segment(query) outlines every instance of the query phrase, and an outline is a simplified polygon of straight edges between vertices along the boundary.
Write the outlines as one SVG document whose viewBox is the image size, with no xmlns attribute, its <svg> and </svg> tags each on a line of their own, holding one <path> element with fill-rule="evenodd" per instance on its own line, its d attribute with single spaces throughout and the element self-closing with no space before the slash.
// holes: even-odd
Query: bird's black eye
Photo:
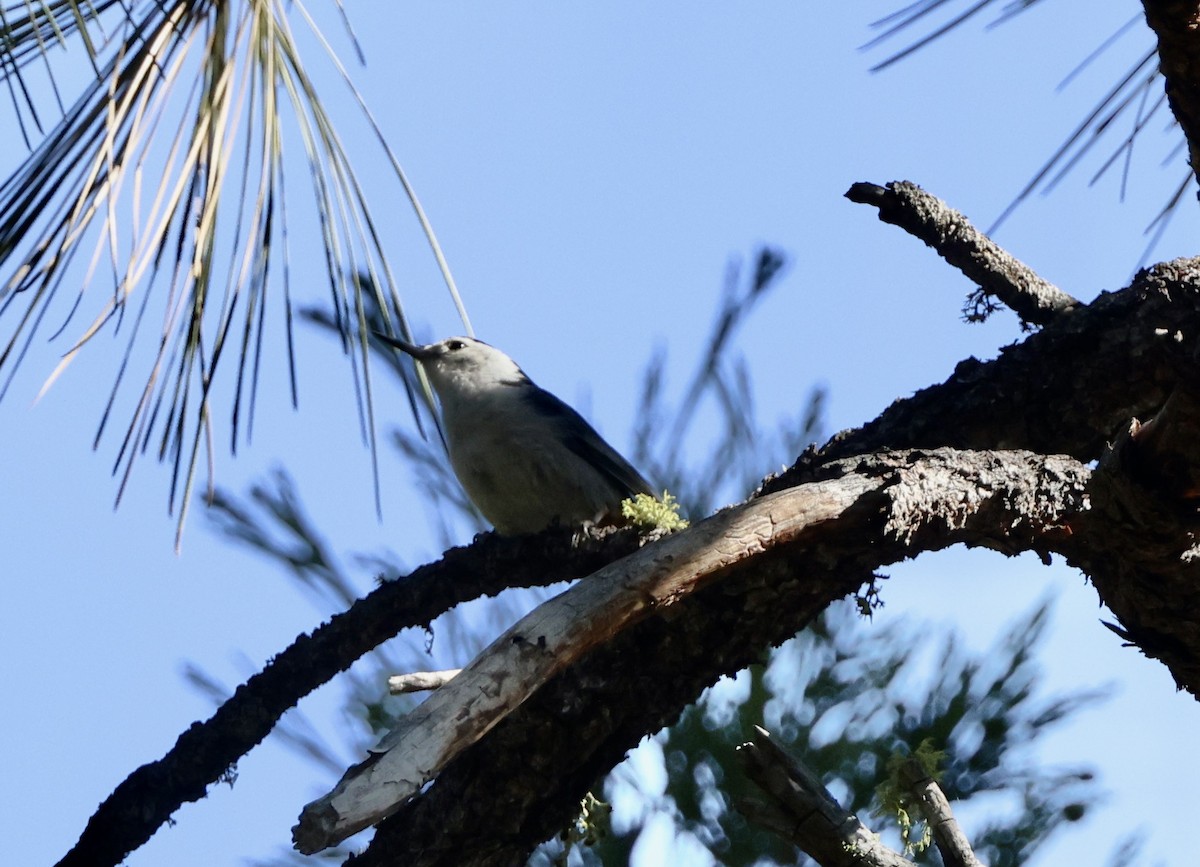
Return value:
<svg viewBox="0 0 1200 867">
<path fill-rule="evenodd" d="M 455 339 L 447 342 L 447 348 L 451 351 L 457 351 L 466 348 L 465 342 L 460 340 Z"/>
</svg>

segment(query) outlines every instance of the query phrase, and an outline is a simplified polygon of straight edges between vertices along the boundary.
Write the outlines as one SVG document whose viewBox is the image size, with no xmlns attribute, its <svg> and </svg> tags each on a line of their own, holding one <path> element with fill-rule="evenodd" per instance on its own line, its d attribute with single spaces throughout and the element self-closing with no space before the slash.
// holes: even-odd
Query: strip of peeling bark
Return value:
<svg viewBox="0 0 1200 867">
<path fill-rule="evenodd" d="M 1019 453 L 937 452 L 861 456 L 829 468 L 834 482 L 854 486 L 873 481 L 836 520 L 823 522 L 804 543 L 765 545 L 761 554 L 727 568 L 706 586 L 614 636 L 575 665 L 560 672 L 439 773 L 435 782 L 382 823 L 366 852 L 350 860 L 358 867 L 396 863 L 505 865 L 522 863 L 530 850 L 568 822 L 573 803 L 641 737 L 670 723 L 702 688 L 758 659 L 763 649 L 794 634 L 834 600 L 857 590 L 883 564 L 960 542 L 1011 551 L 1032 549 L 1045 555 L 1062 540 L 1057 527 L 1085 511 L 1088 469 L 1072 459 Z"/>
<path fill-rule="evenodd" d="M 984 297 L 968 304 L 969 320 L 982 319 L 987 297 L 994 298 L 1012 309 L 1027 325 L 1045 325 L 1065 312 L 1080 305 L 1079 301 L 1043 278 L 972 225 L 967 217 L 910 181 L 894 181 L 885 186 L 862 182 L 853 184 L 845 195 L 852 201 L 877 207 L 880 220 L 898 226 L 924 242 L 976 284 Z"/>
<path fill-rule="evenodd" d="M 461 672 L 461 668 L 435 671 L 415 672 L 390 676 L 388 680 L 388 690 L 390 694 L 395 695 L 437 690 L 448 683 Z"/>
</svg>

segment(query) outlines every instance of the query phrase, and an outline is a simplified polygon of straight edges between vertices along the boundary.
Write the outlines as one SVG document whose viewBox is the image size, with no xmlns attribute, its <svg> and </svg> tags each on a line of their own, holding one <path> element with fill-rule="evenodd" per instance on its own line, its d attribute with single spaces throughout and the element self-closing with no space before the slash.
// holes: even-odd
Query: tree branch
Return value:
<svg viewBox="0 0 1200 867">
<path fill-rule="evenodd" d="M 742 797 L 734 805 L 749 820 L 795 844 L 823 867 L 915 867 L 914 863 L 882 844 L 877 836 L 864 826 L 856 815 L 842 808 L 810 769 L 775 743 L 765 729 L 755 725 L 754 741 L 737 747 L 737 755 L 745 774 L 770 797 L 769 803 Z"/>
<path fill-rule="evenodd" d="M 505 865 L 523 863 L 530 849 L 568 823 L 572 805 L 644 735 L 670 723 L 704 686 L 758 659 L 763 649 L 793 635 L 835 599 L 856 591 L 883 564 L 961 542 L 1006 550 L 1032 549 L 1045 554 L 1066 531 L 1059 526 L 1086 507 L 1087 468 L 1069 458 L 1013 453 L 938 452 L 890 453 L 849 459 L 830 468 L 831 480 L 770 499 L 772 520 L 786 520 L 786 510 L 799 508 L 808 495 L 828 499 L 831 491 L 861 491 L 839 515 L 782 540 L 764 532 L 761 553 L 723 569 L 704 586 L 634 623 L 558 674 L 495 725 L 478 743 L 458 755 L 419 793 L 380 825 L 368 850 L 352 859 L 356 867 L 380 867 L 401 861 L 416 866 L 447 864 Z M 743 505 L 664 541 L 680 545 L 691 534 L 724 520 L 737 520 Z"/>
<path fill-rule="evenodd" d="M 207 721 L 194 723 L 163 758 L 139 767 L 98 807 L 72 850 L 59 863 L 59 867 L 92 867 L 119 864 L 127 854 L 142 845 L 183 803 L 203 798 L 208 785 L 218 781 L 238 759 L 263 740 L 283 713 L 305 696 L 406 627 L 423 626 L 462 601 L 495 594 L 511 586 L 540 586 L 585 575 L 637 548 L 641 541 L 634 531 L 592 531 L 585 535 L 563 530 L 525 538 L 502 538 L 488 533 L 471 546 L 448 550 L 438 562 L 422 566 L 407 577 L 386 582 L 311 634 L 301 636 L 235 692 Z"/>
<path fill-rule="evenodd" d="M 750 571 L 693 594 L 671 621 L 653 616 L 559 674 L 476 744 L 449 763 L 433 786 L 382 824 L 371 852 L 397 851 L 396 837 L 424 840 L 432 864 L 441 850 L 475 836 L 498 854 L 525 851 L 568 821 L 561 804 L 571 804 L 642 735 L 666 724 L 711 681 L 752 661 L 763 647 L 790 637 L 829 602 L 871 579 L 877 534 L 811 551 L 764 555 Z M 804 455 L 790 471 L 765 482 L 759 495 L 844 474 L 830 463 L 882 448 L 946 444 L 965 449 L 1023 448 L 1090 461 L 1099 457 L 1112 432 L 1158 412 L 1180 382 L 1200 382 L 1191 342 L 1175 336 L 1200 333 L 1197 260 L 1177 260 L 1140 273 L 1129 289 L 1105 296 L 1058 319 L 990 362 L 964 361 L 950 379 L 891 406 L 876 420 Z M 414 572 L 402 585 L 386 585 L 310 636 L 304 636 L 244 686 L 207 722 L 194 724 L 163 759 L 136 770 L 100 807 L 63 864 L 114 865 L 145 840 L 185 801 L 196 800 L 302 696 L 407 624 L 421 624 L 471 595 L 579 577 L 637 548 L 639 541 L 630 532 L 572 551 L 567 533 L 521 540 L 488 539 Z M 1200 689 L 1200 581 L 1191 549 L 1193 510 L 1185 503 L 1164 503 L 1146 488 L 1145 473 L 1124 471 L 1120 462 L 1095 475 L 1090 492 L 1093 509 L 1081 515 L 1043 551 L 1058 550 L 1087 572 L 1119 620 L 1121 635 L 1167 665 L 1180 685 L 1195 693 Z M 1186 457 L 1196 439 L 1173 438 Z M 536 756 L 529 750 L 531 732 L 539 738 Z M 1147 443 L 1143 454 L 1165 454 Z"/>
<path fill-rule="evenodd" d="M 1200 366 L 1189 343 L 1174 336 L 1200 334 L 1200 259 L 1177 259 L 1138 273 L 1129 289 L 1102 296 L 1002 351 L 996 359 L 983 363 L 972 358 L 959 363 L 949 379 L 896 402 L 864 427 L 838 433 L 823 448 L 803 454 L 792 468 L 765 481 L 759 492 L 767 493 L 820 477 L 822 463 L 884 448 L 949 447 L 964 449 L 1025 449 L 1045 454 L 1069 454 L 1084 462 L 1100 459 L 1111 439 L 1135 417 L 1147 418 L 1157 413 L 1180 382 L 1200 382 Z"/>
<path fill-rule="evenodd" d="M 901 765 L 900 772 L 901 780 L 913 802 L 919 805 L 925 819 L 931 830 L 945 867 L 984 867 L 974 853 L 973 848 L 954 816 L 948 800 L 937 783 L 915 758 L 910 758 Z"/>
<path fill-rule="evenodd" d="M 651 616 L 661 616 L 711 582 L 728 577 L 774 549 L 819 544 L 832 526 L 881 483 L 853 473 L 835 481 L 816 483 L 755 500 L 730 509 L 599 570 L 552 600 L 545 602 L 498 638 L 456 677 L 399 722 L 362 763 L 351 768 L 331 793 L 306 806 L 293 833 L 296 848 L 307 855 L 328 847 L 387 816 L 415 794 L 447 764 L 557 674 L 612 638 Z"/>
<path fill-rule="evenodd" d="M 1200 176 L 1200 16 L 1195 3 L 1184 0 L 1142 0 L 1147 22 L 1155 33 L 1158 41 L 1159 68 L 1165 80 L 1165 89 L 1172 112 L 1184 133 L 1188 144 L 1189 161 L 1194 177 Z"/>
<path fill-rule="evenodd" d="M 1009 307 L 1028 325 L 1044 325 L 1056 319 L 1062 313 L 1081 305 L 1078 300 L 1042 278 L 972 225 L 962 214 L 910 181 L 895 181 L 884 186 L 862 182 L 853 184 L 845 195 L 852 201 L 877 207 L 882 221 L 896 225 L 923 241 L 954 267 L 979 286 L 979 291 L 967 305 L 967 319 L 981 320 L 989 309 L 986 297 L 995 298 Z"/>
</svg>

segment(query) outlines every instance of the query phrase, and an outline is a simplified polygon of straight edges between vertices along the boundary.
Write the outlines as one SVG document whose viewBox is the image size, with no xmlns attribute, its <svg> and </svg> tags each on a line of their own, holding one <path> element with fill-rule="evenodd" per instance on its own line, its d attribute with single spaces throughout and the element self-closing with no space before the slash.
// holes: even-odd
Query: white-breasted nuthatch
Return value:
<svg viewBox="0 0 1200 867">
<path fill-rule="evenodd" d="M 621 501 L 638 493 L 652 494 L 649 483 L 572 408 L 532 382 L 512 359 L 492 346 L 470 337 L 453 337 L 423 347 L 377 333 L 379 339 L 420 361 L 439 399 L 443 427 L 451 465 L 471 501 L 502 535 L 534 533 L 555 524 L 574 525 L 600 519 L 618 510 Z"/>
</svg>

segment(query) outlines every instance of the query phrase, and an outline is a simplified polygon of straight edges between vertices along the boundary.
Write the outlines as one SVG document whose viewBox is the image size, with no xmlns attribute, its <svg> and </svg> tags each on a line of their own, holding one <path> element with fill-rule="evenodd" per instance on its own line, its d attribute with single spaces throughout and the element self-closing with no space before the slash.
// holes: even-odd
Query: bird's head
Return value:
<svg viewBox="0 0 1200 867">
<path fill-rule="evenodd" d="M 428 345 L 416 345 L 376 332 L 376 336 L 382 341 L 406 353 L 421 363 L 432 385 L 444 401 L 449 397 L 463 396 L 486 391 L 502 386 L 515 386 L 529 383 L 528 378 L 514 361 L 501 351 L 477 339 L 464 336 L 448 338 Z"/>
</svg>

